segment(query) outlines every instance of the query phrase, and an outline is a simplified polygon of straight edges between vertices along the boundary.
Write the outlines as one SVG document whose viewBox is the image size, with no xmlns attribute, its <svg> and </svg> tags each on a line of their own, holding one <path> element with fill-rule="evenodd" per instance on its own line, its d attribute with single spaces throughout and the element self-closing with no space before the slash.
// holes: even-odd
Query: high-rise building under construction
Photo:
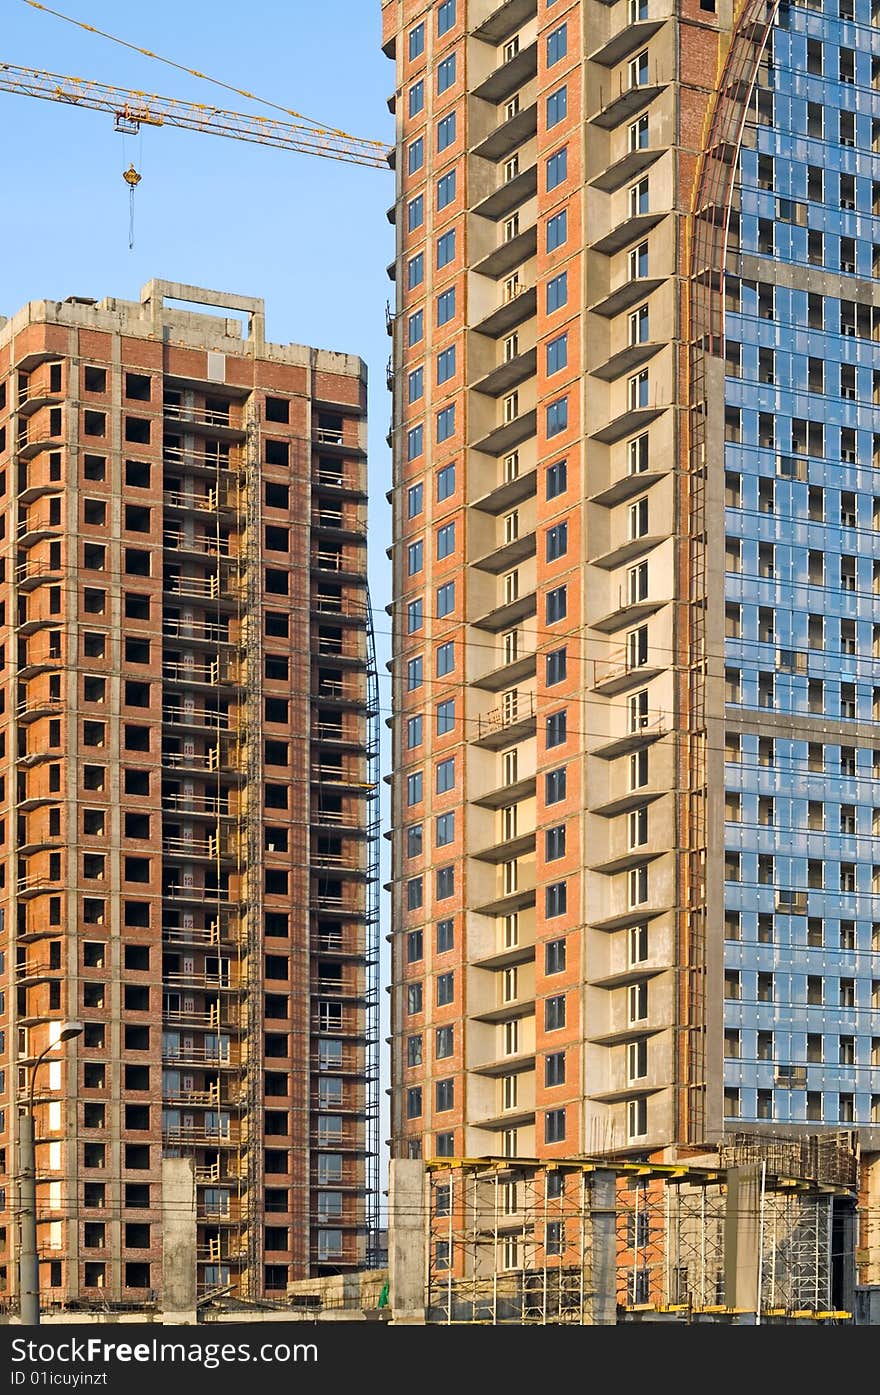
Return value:
<svg viewBox="0 0 880 1395">
<path fill-rule="evenodd" d="M 170 1293 L 283 1297 L 290 1279 L 363 1267 L 374 1239 L 377 1203 L 375 670 L 366 581 L 366 368 L 358 357 L 266 341 L 262 301 L 153 281 L 139 301 L 34 301 L 0 326 L 0 775 L 2 1179 L 6 1199 L 0 1293 L 13 1304 L 18 1287 L 18 1126 L 33 1086 L 40 1284 L 44 1305 L 168 1305 Z M 52 1048 L 69 1019 L 83 1031 Z"/>
<path fill-rule="evenodd" d="M 394 396 L 393 1152 L 395 1156 L 567 1156 L 705 1142 L 736 1130 L 779 1133 L 857 1128 L 866 1146 L 880 1142 L 880 484 L 880 164 L 880 8 L 870 0 L 812 0 L 807 4 L 717 0 L 384 0 L 383 49 L 396 65 Z"/>
</svg>

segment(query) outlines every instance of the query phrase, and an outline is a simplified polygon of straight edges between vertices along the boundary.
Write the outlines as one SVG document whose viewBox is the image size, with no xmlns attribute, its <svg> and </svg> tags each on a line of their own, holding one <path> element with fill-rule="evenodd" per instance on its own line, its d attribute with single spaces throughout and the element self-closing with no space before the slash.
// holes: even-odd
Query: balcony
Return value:
<svg viewBox="0 0 880 1395">
<path fill-rule="evenodd" d="M 498 67 L 473 90 L 473 95 L 485 101 L 497 104 L 503 101 L 537 74 L 537 42 L 533 42 Z"/>
<path fill-rule="evenodd" d="M 472 390 L 494 398 L 499 397 L 535 375 L 537 368 L 537 349 L 531 349 L 501 363 L 480 379 L 471 384 Z"/>
<path fill-rule="evenodd" d="M 590 181 L 590 186 L 607 193 L 613 192 L 633 181 L 646 169 L 654 163 L 666 152 L 663 148 L 646 148 L 630 151 L 623 157 L 604 169 Z"/>
<path fill-rule="evenodd" d="M 668 409 L 666 405 L 654 405 L 629 409 L 595 431 L 588 434 L 590 439 L 605 444 L 613 444 L 643 429 Z"/>
<path fill-rule="evenodd" d="M 656 211 L 637 214 L 628 217 L 591 245 L 592 250 L 607 256 L 613 255 L 632 242 L 643 237 L 668 215 L 668 211 Z M 616 313 L 609 310 L 609 314 Z"/>
<path fill-rule="evenodd" d="M 485 749 L 499 750 L 536 735 L 536 710 L 535 693 L 529 692 L 516 692 L 511 699 L 477 718 L 477 732 L 473 743 Z"/>
<path fill-rule="evenodd" d="M 473 31 L 473 36 L 483 42 L 497 46 L 516 31 L 530 18 L 534 18 L 537 12 L 537 0 L 504 0 Z"/>
<path fill-rule="evenodd" d="M 536 314 L 537 305 L 537 295 L 535 287 L 521 284 L 514 293 L 506 297 L 501 305 L 472 327 L 474 332 L 497 339 Z"/>
<path fill-rule="evenodd" d="M 537 224 L 533 225 L 522 232 L 502 242 L 480 261 L 474 265 L 473 270 L 479 274 L 497 280 L 506 275 L 537 253 Z"/>
<path fill-rule="evenodd" d="M 594 673 L 593 690 L 608 696 L 622 692 L 634 685 L 646 683 L 663 672 L 664 666 L 655 662 L 651 664 L 647 662 L 640 663 L 633 660 L 627 649 L 623 647 L 615 651 L 606 660 L 594 660 Z"/>
<path fill-rule="evenodd" d="M 476 569 L 497 575 L 517 565 L 529 556 L 534 556 L 536 551 L 536 531 L 532 529 L 517 536 L 504 541 L 487 553 L 473 560 L 471 564 Z"/>
<path fill-rule="evenodd" d="M 472 618 L 471 623 L 474 628 L 493 633 L 497 633 L 511 628 L 524 619 L 537 613 L 537 594 L 534 590 L 515 599 L 500 605 L 478 617 Z"/>
<path fill-rule="evenodd" d="M 665 737 L 670 729 L 667 719 L 663 711 L 652 715 L 647 715 L 631 730 L 604 742 L 590 750 L 590 755 L 605 760 L 613 760 Z"/>
<path fill-rule="evenodd" d="M 166 402 L 163 406 L 163 415 L 166 422 L 179 423 L 181 431 L 203 435 L 207 435 L 231 442 L 243 442 L 247 438 L 243 424 L 234 422 L 229 408 L 206 408 Z"/>
<path fill-rule="evenodd" d="M 646 299 L 666 281 L 665 277 L 636 277 L 625 282 L 588 307 L 590 313 L 606 318 L 610 318 Z"/>
<path fill-rule="evenodd" d="M 525 142 L 537 133 L 537 103 L 533 102 L 510 118 L 499 123 L 486 137 L 473 147 L 471 154 L 495 162 L 505 158 Z"/>
<path fill-rule="evenodd" d="M 518 656 L 479 677 L 471 679 L 472 687 L 494 692 L 514 687 L 524 679 L 535 676 L 537 656 L 535 650 Z"/>
<path fill-rule="evenodd" d="M 537 194 L 538 181 L 537 164 L 533 164 L 502 184 L 473 208 L 472 213 L 496 222 L 505 217 Z"/>
<path fill-rule="evenodd" d="M 654 82 L 629 85 L 624 86 L 621 76 L 616 94 L 609 97 L 593 115 L 587 118 L 587 124 L 606 130 L 614 129 L 643 110 L 669 86 L 665 81 L 659 81 L 655 70 Z"/>
<path fill-rule="evenodd" d="M 508 510 L 513 506 L 535 495 L 537 490 L 537 470 L 533 468 L 522 473 L 503 478 L 485 494 L 474 500 L 470 506 L 490 515 L 497 516 Z"/>
<path fill-rule="evenodd" d="M 538 422 L 538 415 L 535 409 L 530 412 L 524 412 L 512 421 L 505 421 L 478 441 L 471 441 L 471 451 L 480 451 L 487 455 L 503 455 L 536 434 Z"/>
<path fill-rule="evenodd" d="M 591 375 L 607 382 L 613 381 L 641 366 L 666 346 L 666 341 L 641 341 L 628 344 L 614 353 L 607 359 L 599 362 L 587 370 Z"/>
</svg>

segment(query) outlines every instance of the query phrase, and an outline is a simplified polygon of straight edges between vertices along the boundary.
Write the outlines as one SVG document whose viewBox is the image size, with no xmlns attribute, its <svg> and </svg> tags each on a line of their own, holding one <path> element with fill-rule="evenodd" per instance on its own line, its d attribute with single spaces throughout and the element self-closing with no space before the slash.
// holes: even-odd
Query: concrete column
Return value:
<svg viewBox="0 0 880 1395">
<path fill-rule="evenodd" d="M 191 1158 L 163 1158 L 162 1162 L 163 1320 L 170 1323 L 191 1324 L 196 1323 L 197 1279 L 196 1253 L 197 1235 L 195 1179 Z"/>
<path fill-rule="evenodd" d="M 425 1304 L 427 1269 L 426 1236 L 427 1227 L 426 1176 L 423 1163 L 419 1160 L 397 1159 L 389 1163 L 389 1218 L 388 1241 L 389 1271 L 389 1297 L 393 1323 L 423 1325 L 425 1321 Z"/>
<path fill-rule="evenodd" d="M 594 1325 L 615 1325 L 617 1320 L 617 1297 L 616 1178 L 612 1171 L 598 1170 L 589 1178 L 589 1212 L 592 1236 L 592 1281 L 593 1285 L 592 1320 Z"/>
</svg>

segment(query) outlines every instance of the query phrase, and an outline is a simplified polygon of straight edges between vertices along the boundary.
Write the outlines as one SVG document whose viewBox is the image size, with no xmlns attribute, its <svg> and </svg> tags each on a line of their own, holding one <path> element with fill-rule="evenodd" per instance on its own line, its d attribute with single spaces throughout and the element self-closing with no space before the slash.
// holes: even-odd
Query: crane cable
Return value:
<svg viewBox="0 0 880 1395">
<path fill-rule="evenodd" d="M 319 134 L 336 136 L 359 141 L 363 144 L 372 144 L 384 154 L 387 148 L 382 142 L 368 142 L 353 136 L 339 128 L 323 125 L 319 122 L 296 111 L 256 95 L 249 91 L 214 78 L 200 71 L 164 57 L 146 48 L 136 45 L 42 4 L 35 0 L 22 0 L 27 6 L 58 18 L 83 30 L 97 35 L 126 48 L 190 75 L 209 82 L 224 89 L 293 117 L 314 127 Z"/>
</svg>

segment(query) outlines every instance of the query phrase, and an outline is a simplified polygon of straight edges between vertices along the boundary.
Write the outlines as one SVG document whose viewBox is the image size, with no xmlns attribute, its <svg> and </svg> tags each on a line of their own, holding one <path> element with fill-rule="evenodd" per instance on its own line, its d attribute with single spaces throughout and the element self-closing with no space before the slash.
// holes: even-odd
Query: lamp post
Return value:
<svg viewBox="0 0 880 1395">
<path fill-rule="evenodd" d="M 19 1120 L 19 1155 L 21 1234 L 19 1263 L 20 1316 L 23 1325 L 39 1326 L 40 1316 L 39 1289 L 39 1264 L 37 1251 L 34 1095 L 37 1070 L 46 1055 L 57 1046 L 82 1034 L 84 1027 L 80 1021 L 63 1022 L 59 1035 L 37 1057 L 30 1070 L 26 1107 Z"/>
</svg>

